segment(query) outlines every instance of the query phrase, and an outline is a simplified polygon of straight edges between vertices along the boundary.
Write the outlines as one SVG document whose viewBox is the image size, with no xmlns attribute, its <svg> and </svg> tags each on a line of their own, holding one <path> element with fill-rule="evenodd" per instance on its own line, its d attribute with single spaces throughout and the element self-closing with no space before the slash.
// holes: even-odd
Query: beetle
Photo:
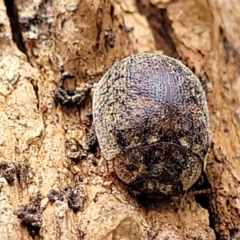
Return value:
<svg viewBox="0 0 240 240">
<path fill-rule="evenodd" d="M 189 189 L 198 179 L 206 165 L 206 159 L 210 143 L 210 127 L 208 109 L 205 93 L 199 80 L 190 69 L 177 60 L 167 56 L 147 53 L 132 55 L 114 64 L 99 81 L 93 95 L 93 119 L 96 133 L 101 151 L 105 159 L 114 161 L 114 170 L 117 176 L 122 182 L 136 190 L 150 194 L 176 195 Z"/>
</svg>

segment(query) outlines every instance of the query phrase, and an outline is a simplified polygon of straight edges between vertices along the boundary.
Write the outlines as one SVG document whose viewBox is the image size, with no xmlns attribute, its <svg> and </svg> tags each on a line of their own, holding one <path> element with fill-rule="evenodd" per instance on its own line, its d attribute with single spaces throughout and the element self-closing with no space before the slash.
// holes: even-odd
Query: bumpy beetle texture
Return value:
<svg viewBox="0 0 240 240">
<path fill-rule="evenodd" d="M 145 53 L 130 56 L 114 64 L 100 80 L 95 90 L 93 98 L 93 115 L 96 132 L 101 150 L 106 160 L 114 160 L 114 169 L 119 179 L 126 184 L 139 191 L 152 194 L 176 195 L 190 188 L 199 177 L 204 167 L 210 142 L 210 135 L 208 109 L 205 94 L 198 78 L 185 66 L 179 61 L 166 56 Z"/>
</svg>

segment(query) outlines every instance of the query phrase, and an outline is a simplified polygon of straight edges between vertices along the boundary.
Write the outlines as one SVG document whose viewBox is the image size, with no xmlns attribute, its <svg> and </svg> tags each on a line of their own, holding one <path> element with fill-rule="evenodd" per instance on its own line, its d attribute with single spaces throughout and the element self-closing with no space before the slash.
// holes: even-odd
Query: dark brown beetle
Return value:
<svg viewBox="0 0 240 240">
<path fill-rule="evenodd" d="M 106 160 L 114 160 L 114 170 L 121 181 L 139 191 L 152 194 L 176 195 L 188 189 L 196 182 L 205 166 L 206 158 L 210 143 L 210 134 L 208 108 L 204 91 L 199 80 L 190 70 L 179 61 L 166 56 L 144 53 L 130 56 L 114 64 L 100 80 L 95 90 L 93 98 L 93 117 L 97 136 L 102 153 Z"/>
</svg>

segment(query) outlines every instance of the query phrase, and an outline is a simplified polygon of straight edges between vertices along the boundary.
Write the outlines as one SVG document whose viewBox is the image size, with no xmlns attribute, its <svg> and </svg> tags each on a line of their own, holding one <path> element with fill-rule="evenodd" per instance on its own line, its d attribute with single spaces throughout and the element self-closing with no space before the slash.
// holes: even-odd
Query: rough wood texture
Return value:
<svg viewBox="0 0 240 240">
<path fill-rule="evenodd" d="M 3 2 L 0 2 L 0 77 L 0 181 L 1 239 L 86 239 L 167 239 L 212 239 L 235 240 L 239 238 L 240 224 L 240 196 L 239 192 L 240 172 L 240 74 L 239 70 L 240 34 L 240 4 L 238 0 L 221 1 L 217 0 L 147 0 L 137 1 L 83 0 L 21 1 L 16 1 L 19 11 L 20 21 L 24 27 L 24 38 L 31 63 L 27 63 L 27 58 L 19 51 L 11 39 L 11 31 Z M 105 161 L 90 152 L 87 143 L 90 128 L 84 116 L 91 110 L 91 93 L 84 105 L 78 108 L 61 107 L 54 99 L 54 93 L 58 86 L 58 82 L 64 71 L 72 72 L 76 77 L 68 80 L 65 85 L 81 91 L 98 80 L 114 61 L 132 53 L 144 51 L 162 53 L 181 59 L 187 65 L 201 78 L 207 93 L 211 118 L 212 144 L 205 175 L 205 179 L 210 187 L 210 193 L 201 189 L 203 193 L 197 197 L 190 193 L 175 199 L 161 199 L 147 204 L 139 204 L 133 196 L 110 174 Z"/>
</svg>

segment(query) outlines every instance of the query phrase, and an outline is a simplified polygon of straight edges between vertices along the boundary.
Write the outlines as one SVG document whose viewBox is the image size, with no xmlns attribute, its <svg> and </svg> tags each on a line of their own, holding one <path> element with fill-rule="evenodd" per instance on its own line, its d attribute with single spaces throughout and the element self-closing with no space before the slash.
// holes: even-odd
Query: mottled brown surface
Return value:
<svg viewBox="0 0 240 240">
<path fill-rule="evenodd" d="M 38 192 L 41 199 L 41 208 L 36 217 L 41 224 L 38 235 L 34 239 L 86 239 L 167 239 L 227 239 L 238 239 L 240 229 L 239 204 L 240 160 L 240 124 L 239 45 L 240 5 L 238 0 L 221 1 L 217 0 L 161 0 L 123 1 L 98 1 L 82 0 L 24 1 L 16 0 L 23 29 L 23 35 L 30 58 L 31 64 L 27 62 L 26 56 L 19 51 L 11 39 L 11 31 L 3 0 L 0 4 L 0 123 L 0 163 L 10 162 L 23 167 L 16 173 L 14 181 L 7 182 L 5 174 L 1 175 L 0 184 L 1 239 L 33 239 L 17 217 L 16 212 L 22 204 L 27 209 L 31 209 L 31 200 Z M 91 129 L 84 124 L 85 115 L 90 111 L 92 91 L 82 108 L 67 108 L 54 102 L 54 94 L 63 71 L 71 72 L 77 77 L 66 80 L 66 88 L 82 91 L 88 82 L 96 83 L 116 59 L 121 59 L 130 54 L 144 51 L 166 54 L 180 59 L 186 64 L 200 77 L 207 92 L 212 134 L 212 144 L 205 175 L 208 184 L 203 184 L 211 187 L 212 193 L 196 197 L 188 192 L 184 199 L 164 199 L 142 205 L 108 172 L 112 167 L 110 163 L 108 167 L 102 158 L 97 158 L 90 152 L 86 143 L 86 135 Z M 88 156 L 77 163 L 71 159 L 75 148 L 66 149 L 66 142 L 75 139 L 82 147 L 82 151 L 88 151 Z M 54 202 L 48 198 L 52 188 L 64 196 Z M 70 207 L 78 206 L 79 210 L 75 211 Z"/>
<path fill-rule="evenodd" d="M 208 109 L 205 94 L 200 82 L 194 74 L 179 61 L 163 55 L 145 53 L 132 55 L 117 63 L 102 77 L 94 91 L 93 100 L 93 117 L 94 125 L 102 153 L 106 160 L 114 160 L 114 169 L 119 179 L 139 191 L 156 194 L 173 195 L 178 195 L 189 189 L 199 177 L 206 164 L 206 157 L 210 144 L 210 135 Z"/>
</svg>

